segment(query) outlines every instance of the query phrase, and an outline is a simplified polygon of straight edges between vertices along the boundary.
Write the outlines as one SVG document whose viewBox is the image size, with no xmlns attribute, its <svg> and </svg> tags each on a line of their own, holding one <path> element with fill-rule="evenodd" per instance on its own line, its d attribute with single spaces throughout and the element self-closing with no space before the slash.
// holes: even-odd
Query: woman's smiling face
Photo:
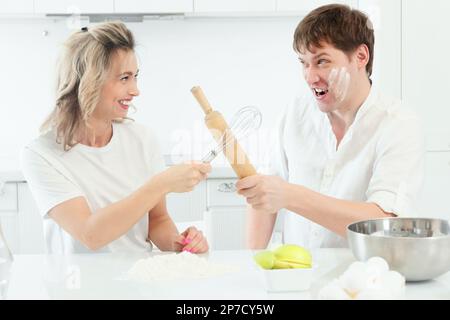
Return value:
<svg viewBox="0 0 450 320">
<path fill-rule="evenodd" d="M 119 49 L 112 55 L 110 69 L 102 89 L 99 102 L 93 113 L 93 117 L 100 120 L 111 121 L 114 119 L 123 118 L 127 116 L 129 107 L 133 98 L 139 95 L 139 91 L 137 85 L 137 79 L 138 73 L 137 60 L 134 52 L 130 50 L 125 50 Z"/>
</svg>

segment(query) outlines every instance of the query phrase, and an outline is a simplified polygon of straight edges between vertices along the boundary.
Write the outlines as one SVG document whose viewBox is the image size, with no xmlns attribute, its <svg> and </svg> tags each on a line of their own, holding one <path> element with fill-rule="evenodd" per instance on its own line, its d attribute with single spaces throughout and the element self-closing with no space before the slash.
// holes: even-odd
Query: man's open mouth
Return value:
<svg viewBox="0 0 450 320">
<path fill-rule="evenodd" d="M 328 93 L 328 90 L 327 89 L 317 88 L 313 88 L 313 91 L 316 97 L 321 97 Z"/>
</svg>

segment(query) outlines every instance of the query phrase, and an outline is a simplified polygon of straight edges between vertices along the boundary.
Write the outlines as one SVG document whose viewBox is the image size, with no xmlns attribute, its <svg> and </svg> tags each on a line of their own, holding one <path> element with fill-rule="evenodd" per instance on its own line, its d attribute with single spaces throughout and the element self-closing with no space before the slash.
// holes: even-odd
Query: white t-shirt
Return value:
<svg viewBox="0 0 450 320">
<path fill-rule="evenodd" d="M 423 131 L 420 119 L 410 110 L 402 106 L 399 102 L 383 100 L 373 88 L 368 97 L 358 111 L 353 124 L 349 127 L 336 152 L 336 138 L 333 132 L 327 115 L 319 110 L 314 97 L 310 96 L 298 98 L 286 109 L 279 122 L 275 144 L 271 157 L 269 168 L 266 173 L 279 175 L 291 183 L 298 184 L 325 195 L 345 200 L 375 203 L 387 212 L 391 212 L 399 216 L 414 216 L 414 202 L 421 190 L 424 173 L 424 160 L 425 152 Z M 326 247 L 347 247 L 346 239 L 296 213 L 283 210 L 279 216 L 283 229 L 283 239 L 285 243 L 294 243 L 311 248 Z"/>
<path fill-rule="evenodd" d="M 51 253 L 85 253 L 92 252 L 66 232 L 48 216 L 49 210 L 61 203 L 77 197 L 84 197 L 93 213 L 100 209 L 124 198 L 133 192 L 154 175 L 164 169 L 164 162 L 156 138 L 148 128 L 130 121 L 122 123 L 113 123 L 113 136 L 106 146 L 100 148 L 77 144 L 68 151 L 64 151 L 62 144 L 56 143 L 55 131 L 51 131 L 34 139 L 22 152 L 22 169 L 39 210 L 44 219 L 44 234 L 46 239 L 47 251 Z M 151 244 L 146 241 L 148 234 L 148 215 L 144 215 L 128 232 L 96 252 L 113 252 L 147 250 L 151 250 Z"/>
</svg>

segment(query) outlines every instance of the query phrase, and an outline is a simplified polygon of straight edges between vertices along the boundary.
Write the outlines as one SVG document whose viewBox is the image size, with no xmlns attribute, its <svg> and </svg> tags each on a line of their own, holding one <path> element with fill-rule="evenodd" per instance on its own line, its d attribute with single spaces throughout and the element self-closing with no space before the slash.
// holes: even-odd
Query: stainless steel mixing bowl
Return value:
<svg viewBox="0 0 450 320">
<path fill-rule="evenodd" d="M 439 219 L 417 218 L 382 218 L 362 221 L 351 224 L 347 227 L 347 236 L 349 245 L 356 259 L 364 261 L 374 256 L 382 257 L 389 263 L 390 269 L 400 272 L 407 281 L 419 281 L 428 280 L 439 276 L 450 270 L 450 226 L 448 221 Z"/>
</svg>

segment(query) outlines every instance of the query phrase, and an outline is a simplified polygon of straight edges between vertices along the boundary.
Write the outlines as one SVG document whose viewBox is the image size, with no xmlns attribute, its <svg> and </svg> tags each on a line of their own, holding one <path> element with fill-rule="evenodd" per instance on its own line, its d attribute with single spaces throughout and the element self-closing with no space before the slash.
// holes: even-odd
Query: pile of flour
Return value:
<svg viewBox="0 0 450 320">
<path fill-rule="evenodd" d="M 134 280 L 150 282 L 164 280 L 181 280 L 205 278 L 222 275 L 228 273 L 237 271 L 236 266 L 231 266 L 211 263 L 206 258 L 202 258 L 194 254 L 186 252 L 176 253 L 158 255 L 144 259 L 138 260 L 127 273 L 127 278 Z"/>
</svg>

